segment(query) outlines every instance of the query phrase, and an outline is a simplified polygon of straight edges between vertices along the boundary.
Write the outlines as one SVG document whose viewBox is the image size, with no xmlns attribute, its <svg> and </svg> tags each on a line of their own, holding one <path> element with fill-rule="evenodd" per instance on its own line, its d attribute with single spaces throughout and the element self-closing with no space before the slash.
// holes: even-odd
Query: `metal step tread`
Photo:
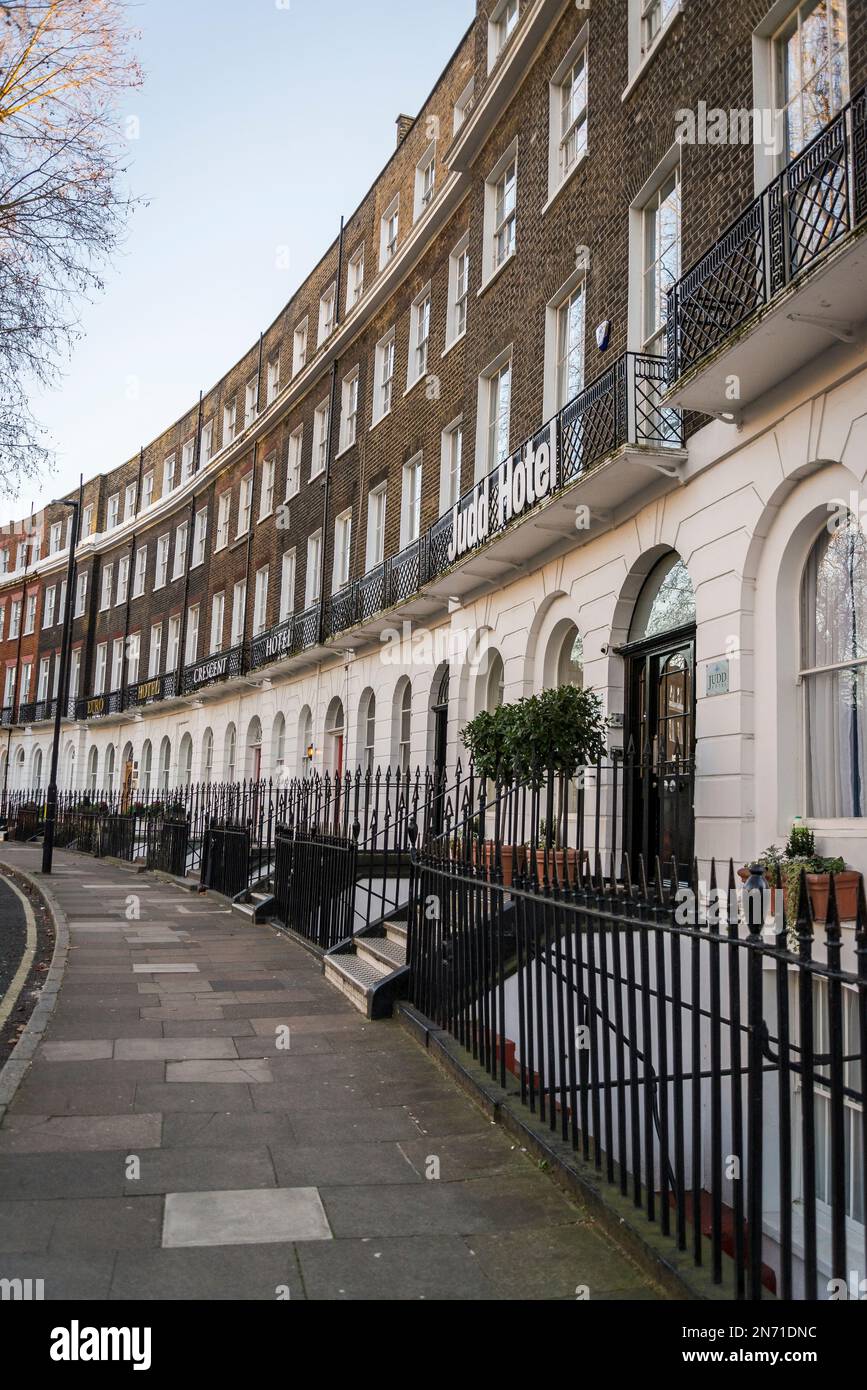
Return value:
<svg viewBox="0 0 867 1390">
<path fill-rule="evenodd" d="M 394 920 L 385 922 L 385 929 L 390 940 L 406 942 L 408 931 L 407 922 L 404 920 Z"/>
<path fill-rule="evenodd" d="M 365 937 L 356 940 L 356 951 L 365 954 L 371 955 L 390 971 L 403 967 L 406 963 L 406 942 L 392 940 L 386 937 L 382 938 Z"/>
<path fill-rule="evenodd" d="M 384 972 L 369 961 L 355 954 L 344 955 L 328 957 L 325 962 L 325 975 L 334 972 L 363 992 L 380 983 Z"/>
</svg>

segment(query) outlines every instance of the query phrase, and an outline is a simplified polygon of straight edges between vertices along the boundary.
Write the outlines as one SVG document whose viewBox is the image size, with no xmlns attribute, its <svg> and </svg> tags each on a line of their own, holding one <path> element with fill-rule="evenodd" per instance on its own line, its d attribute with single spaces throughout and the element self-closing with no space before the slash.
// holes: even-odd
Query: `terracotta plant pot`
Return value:
<svg viewBox="0 0 867 1390">
<path fill-rule="evenodd" d="M 546 877 L 546 856 L 548 879 L 553 879 L 555 872 L 558 884 L 563 884 L 567 868 L 567 854 L 568 856 L 568 878 L 570 886 L 576 883 L 578 866 L 578 852 L 576 848 L 549 850 L 537 848 L 535 852 L 537 878 L 540 882 L 544 882 Z"/>
<path fill-rule="evenodd" d="M 500 847 L 500 860 L 503 886 L 507 888 L 512 887 L 516 863 L 516 847 L 505 844 Z M 485 841 L 483 847 L 483 856 L 482 860 L 485 876 L 489 879 L 493 879 L 496 869 L 497 858 L 495 841 Z M 473 843 L 473 862 L 478 864 L 478 842 Z"/>
<path fill-rule="evenodd" d="M 844 871 L 834 874 L 836 899 L 838 917 L 840 921 L 854 921 L 857 915 L 860 873 L 856 871 Z M 814 922 L 825 922 L 827 918 L 827 910 L 830 888 L 830 873 L 807 873 L 806 877 Z"/>
</svg>

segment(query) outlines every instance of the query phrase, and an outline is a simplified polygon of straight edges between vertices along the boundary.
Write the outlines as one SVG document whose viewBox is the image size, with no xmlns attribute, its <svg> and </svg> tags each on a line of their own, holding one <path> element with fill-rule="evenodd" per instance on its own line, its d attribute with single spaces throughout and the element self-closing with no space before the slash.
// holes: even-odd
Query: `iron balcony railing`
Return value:
<svg viewBox="0 0 867 1390">
<path fill-rule="evenodd" d="M 178 683 L 174 672 L 128 686 L 122 691 L 75 701 L 75 718 L 81 720 L 105 716 L 191 692 L 261 668 L 310 649 L 412 598 L 426 583 L 449 570 L 458 558 L 451 552 L 455 522 L 465 530 L 471 513 L 487 512 L 487 540 L 520 523 L 528 508 L 521 506 L 512 514 L 500 507 L 501 470 L 526 457 L 531 444 L 536 451 L 543 442 L 556 448 L 558 463 L 551 487 L 532 505 L 542 505 L 584 476 L 596 462 L 627 444 L 655 449 L 683 447 L 681 412 L 661 403 L 669 383 L 665 358 L 628 353 L 618 359 L 507 460 L 461 496 L 456 505 L 414 541 L 332 595 L 322 607 L 318 601 L 243 644 L 185 667 Z M 13 710 L 2 711 L 2 724 L 12 724 Z"/>
<path fill-rule="evenodd" d="M 700 363 L 833 247 L 852 234 L 867 216 L 867 90 L 865 86 L 774 180 L 727 229 L 711 249 L 694 264 L 668 292 L 668 374 L 672 384 Z"/>
<path fill-rule="evenodd" d="M 14 721 L 14 709 L 11 705 L 0 710 L 0 727 L 9 727 L 13 725 Z"/>
</svg>

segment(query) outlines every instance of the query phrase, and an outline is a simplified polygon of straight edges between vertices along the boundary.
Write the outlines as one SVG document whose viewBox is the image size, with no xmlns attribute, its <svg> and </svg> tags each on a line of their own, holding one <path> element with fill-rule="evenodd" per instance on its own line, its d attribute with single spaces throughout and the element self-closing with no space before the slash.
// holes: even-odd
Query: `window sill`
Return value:
<svg viewBox="0 0 867 1390">
<path fill-rule="evenodd" d="M 462 332 L 455 337 L 452 341 L 448 343 L 441 355 L 441 360 L 443 359 L 455 348 L 465 340 L 467 332 L 466 327 Z"/>
<path fill-rule="evenodd" d="M 509 255 L 493 270 L 482 284 L 477 292 L 477 298 L 482 297 L 489 288 L 498 278 L 509 265 L 516 259 L 517 249 L 509 253 Z"/>
<path fill-rule="evenodd" d="M 570 170 L 550 195 L 540 213 L 544 217 L 552 206 L 556 203 L 561 193 L 568 187 L 587 158 L 589 151 L 585 149 Z"/>
<path fill-rule="evenodd" d="M 630 78 L 621 96 L 621 102 L 626 101 L 631 95 L 642 79 L 649 65 L 662 46 L 678 18 L 682 15 L 686 0 L 677 0 L 677 3 L 669 15 L 649 50 L 644 54 L 637 68 Z"/>
</svg>

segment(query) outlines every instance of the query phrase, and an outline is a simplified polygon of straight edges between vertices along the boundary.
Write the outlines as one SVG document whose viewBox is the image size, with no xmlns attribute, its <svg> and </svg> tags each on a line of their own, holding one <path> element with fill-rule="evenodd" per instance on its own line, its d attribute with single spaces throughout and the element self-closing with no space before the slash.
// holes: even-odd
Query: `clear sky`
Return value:
<svg viewBox="0 0 867 1390">
<path fill-rule="evenodd" d="M 80 312 L 84 331 L 57 392 L 34 397 L 34 413 L 49 430 L 57 450 L 57 470 L 13 504 L 2 503 L 2 520 L 24 515 L 88 477 L 120 464 L 172 422 L 224 373 L 272 320 L 338 233 L 340 217 L 354 209 L 395 147 L 395 119 L 399 113 L 416 114 L 474 15 L 474 0 L 332 0 L 140 0 L 130 7 L 138 28 L 145 86 L 124 101 L 124 115 L 138 117 L 140 136 L 129 143 L 131 193 L 148 201 L 133 214 L 125 243 L 107 274 L 104 293 Z M 288 247 L 289 269 L 278 268 L 278 250 Z"/>
</svg>

